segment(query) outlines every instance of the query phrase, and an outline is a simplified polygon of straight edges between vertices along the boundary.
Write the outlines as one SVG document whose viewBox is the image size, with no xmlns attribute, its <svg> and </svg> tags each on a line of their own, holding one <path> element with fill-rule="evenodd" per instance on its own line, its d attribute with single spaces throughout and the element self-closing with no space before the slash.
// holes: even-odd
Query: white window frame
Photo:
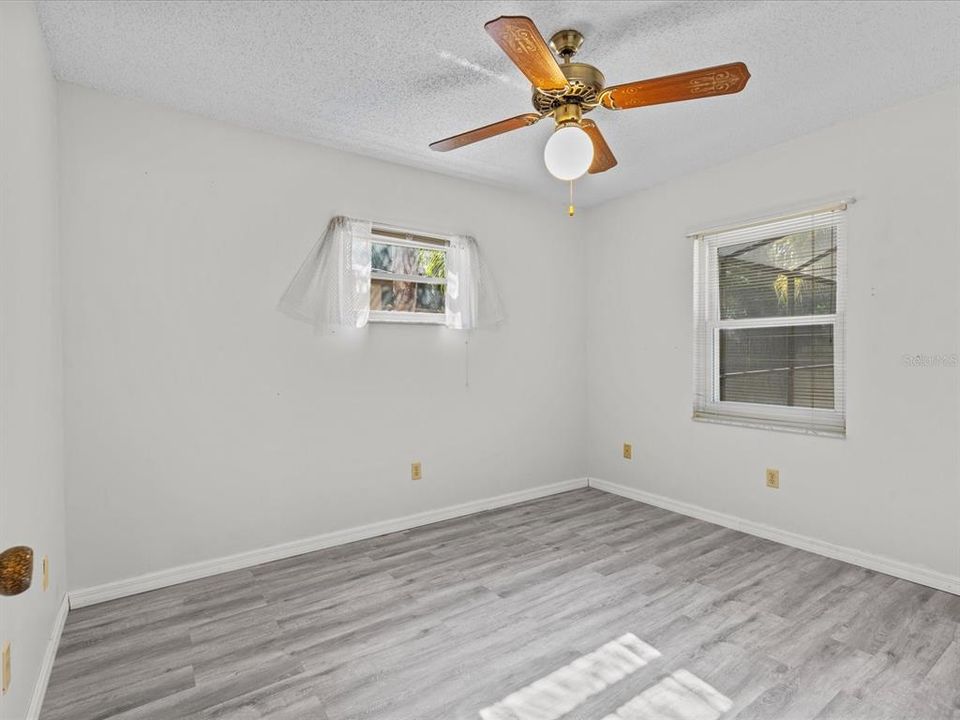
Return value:
<svg viewBox="0 0 960 720">
<path fill-rule="evenodd" d="M 385 244 L 429 250 L 442 249 L 445 253 L 450 249 L 451 236 L 437 234 L 382 224 L 373 224 L 370 235 L 366 238 L 371 244 Z M 371 310 L 369 314 L 369 322 L 382 323 L 442 325 L 446 324 L 446 312 L 432 313 L 403 311 Z M 407 281 L 423 284 L 447 285 L 446 279 L 388 273 L 371 269 L 371 280 L 392 280 Z"/>
<path fill-rule="evenodd" d="M 846 205 L 847 201 L 827 209 L 750 223 L 739 227 L 703 232 L 692 235 L 695 240 L 694 265 L 694 420 L 835 437 L 846 437 L 846 332 Z M 798 218 L 810 218 L 811 227 L 836 227 L 836 305 L 834 314 L 722 320 L 719 313 L 718 249 L 744 242 L 743 229 L 749 227 L 760 238 L 766 233 L 773 238 L 785 227 L 795 225 Z M 834 409 L 825 409 L 720 400 L 720 373 L 719 340 L 721 330 L 774 327 L 807 326 L 812 325 L 833 325 Z"/>
</svg>

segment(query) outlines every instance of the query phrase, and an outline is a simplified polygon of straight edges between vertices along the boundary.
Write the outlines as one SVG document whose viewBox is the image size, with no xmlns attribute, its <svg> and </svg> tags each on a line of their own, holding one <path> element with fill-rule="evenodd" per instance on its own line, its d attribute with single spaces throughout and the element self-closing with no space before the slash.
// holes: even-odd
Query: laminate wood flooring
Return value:
<svg viewBox="0 0 960 720">
<path fill-rule="evenodd" d="M 44 704 L 41 720 L 229 719 L 378 720 L 948 720 L 960 720 L 960 597 L 598 491 L 584 489 L 279 561 L 69 612 Z"/>
</svg>

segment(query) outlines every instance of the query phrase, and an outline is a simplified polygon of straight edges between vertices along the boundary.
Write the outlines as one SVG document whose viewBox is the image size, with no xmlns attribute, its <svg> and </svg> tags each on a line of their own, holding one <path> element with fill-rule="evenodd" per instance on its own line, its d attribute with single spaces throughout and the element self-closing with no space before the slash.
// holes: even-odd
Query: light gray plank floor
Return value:
<svg viewBox="0 0 960 720">
<path fill-rule="evenodd" d="M 960 601 L 959 597 L 588 488 L 70 611 L 43 708 L 42 720 L 214 718 L 336 720 L 479 720 L 482 710 L 628 632 L 657 650 L 660 657 L 581 701 L 563 720 L 601 720 L 677 671 L 688 671 L 731 701 L 723 720 L 960 720 Z M 626 717 L 689 720 L 695 716 L 679 708 L 671 714 Z"/>
</svg>

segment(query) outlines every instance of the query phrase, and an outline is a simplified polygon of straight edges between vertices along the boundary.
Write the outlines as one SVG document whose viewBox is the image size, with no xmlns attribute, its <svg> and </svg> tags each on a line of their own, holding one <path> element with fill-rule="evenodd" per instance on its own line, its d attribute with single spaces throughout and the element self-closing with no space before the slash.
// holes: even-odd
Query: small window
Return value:
<svg viewBox="0 0 960 720">
<path fill-rule="evenodd" d="M 414 322 L 444 324 L 445 318 L 446 284 L 446 264 L 449 241 L 443 238 L 411 234 L 374 226 L 372 230 L 370 294 L 370 320 L 374 322 Z"/>
<path fill-rule="evenodd" d="M 845 434 L 843 368 L 843 265 L 845 236 L 843 207 L 827 211 L 751 225 L 747 227 L 696 236 L 695 367 L 695 419 L 835 435 Z"/>
<path fill-rule="evenodd" d="M 459 332 L 494 328 L 504 321 L 505 313 L 493 277 L 485 263 L 476 239 L 466 234 L 443 235 L 388 226 L 361 219 L 338 216 L 331 218 L 323 235 L 312 248 L 281 297 L 277 308 L 294 319 L 308 323 L 325 332 L 363 328 L 370 322 L 437 324 Z"/>
</svg>

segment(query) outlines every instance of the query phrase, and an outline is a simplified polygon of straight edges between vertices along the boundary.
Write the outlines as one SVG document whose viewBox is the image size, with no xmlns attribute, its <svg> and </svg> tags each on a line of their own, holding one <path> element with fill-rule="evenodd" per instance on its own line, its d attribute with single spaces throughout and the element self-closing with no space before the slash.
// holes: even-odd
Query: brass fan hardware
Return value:
<svg viewBox="0 0 960 720">
<path fill-rule="evenodd" d="M 580 124 L 584 110 L 580 104 L 571 102 L 560 105 L 552 111 L 557 126 L 561 126 L 569 124 Z"/>
<path fill-rule="evenodd" d="M 484 28 L 531 83 L 533 112 L 488 125 L 432 143 L 429 148 L 438 151 L 448 151 L 536 123 L 548 116 L 553 117 L 556 131 L 576 126 L 588 136 L 593 147 L 592 157 L 580 156 L 585 140 L 565 137 L 564 142 L 548 143 L 544 153 L 548 170 L 558 178 L 571 181 L 586 172 L 593 174 L 607 171 L 617 165 L 617 161 L 596 124 L 582 116 L 601 106 L 611 111 L 737 93 L 743 90 L 750 77 L 746 64 L 738 62 L 667 76 L 607 87 L 603 73 L 591 64 L 571 61 L 584 44 L 584 36 L 576 29 L 565 29 L 552 34 L 548 45 L 531 19 L 523 16 L 503 16 L 487 23 Z M 561 152 L 567 153 L 568 157 L 556 156 Z"/>
<path fill-rule="evenodd" d="M 572 29 L 567 29 L 556 32 L 551 38 L 549 44 L 552 50 L 566 62 L 578 52 L 584 40 L 584 36 L 579 31 Z"/>
</svg>

